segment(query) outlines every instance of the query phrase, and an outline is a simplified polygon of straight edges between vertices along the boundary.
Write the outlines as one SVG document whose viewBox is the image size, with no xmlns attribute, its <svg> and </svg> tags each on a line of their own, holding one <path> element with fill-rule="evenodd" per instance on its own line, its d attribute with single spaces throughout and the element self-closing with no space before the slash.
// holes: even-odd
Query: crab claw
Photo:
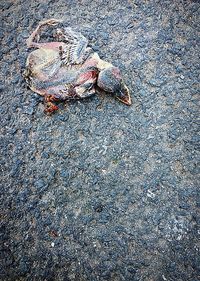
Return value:
<svg viewBox="0 0 200 281">
<path fill-rule="evenodd" d="M 100 88 L 109 93 L 111 93 L 118 99 L 122 102 L 127 105 L 131 105 L 131 99 L 128 88 L 127 87 L 124 83 L 119 69 L 118 68 L 113 66 L 109 66 L 100 72 L 98 79 L 97 84 Z"/>
</svg>

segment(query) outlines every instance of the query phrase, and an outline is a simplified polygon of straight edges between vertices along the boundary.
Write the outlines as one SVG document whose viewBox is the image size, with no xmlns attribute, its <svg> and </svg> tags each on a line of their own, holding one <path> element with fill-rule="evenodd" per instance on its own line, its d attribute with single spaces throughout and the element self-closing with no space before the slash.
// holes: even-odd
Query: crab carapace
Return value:
<svg viewBox="0 0 200 281">
<path fill-rule="evenodd" d="M 49 19 L 40 23 L 27 40 L 27 44 L 28 48 L 36 48 L 28 56 L 26 63 L 26 68 L 24 75 L 30 89 L 44 97 L 45 105 L 45 112 L 52 113 L 58 109 L 54 102 L 59 101 L 66 101 L 86 98 L 95 94 L 98 87 L 104 91 L 112 94 L 123 103 L 127 105 L 131 105 L 131 98 L 128 89 L 123 80 L 119 69 L 111 64 L 101 59 L 88 45 L 88 40 L 80 33 L 73 30 L 69 27 L 65 27 L 61 20 Z M 39 42 L 41 33 L 44 26 L 56 26 L 53 35 L 54 38 L 52 42 L 47 42 L 43 43 Z"/>
</svg>

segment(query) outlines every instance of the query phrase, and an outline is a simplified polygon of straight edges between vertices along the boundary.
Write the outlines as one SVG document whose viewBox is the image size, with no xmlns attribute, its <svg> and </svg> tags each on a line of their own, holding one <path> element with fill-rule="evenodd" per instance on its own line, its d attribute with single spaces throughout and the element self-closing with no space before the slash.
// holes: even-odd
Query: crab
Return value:
<svg viewBox="0 0 200 281">
<path fill-rule="evenodd" d="M 28 85 L 31 90 L 44 97 L 45 112 L 52 113 L 59 109 L 55 102 L 64 101 L 77 100 L 90 97 L 99 91 L 96 89 L 100 89 L 107 93 L 110 93 L 126 105 L 131 105 L 131 99 L 129 91 L 123 80 L 119 69 L 111 64 L 101 59 L 97 53 L 92 50 L 88 45 L 88 40 L 80 33 L 69 27 L 65 27 L 61 20 L 54 19 L 49 19 L 39 23 L 39 24 L 27 40 L 27 48 L 36 48 L 28 56 L 26 63 L 26 69 L 24 73 L 24 76 Z M 53 41 L 49 42 L 39 42 L 41 33 L 44 26 L 56 26 L 53 35 Z"/>
</svg>

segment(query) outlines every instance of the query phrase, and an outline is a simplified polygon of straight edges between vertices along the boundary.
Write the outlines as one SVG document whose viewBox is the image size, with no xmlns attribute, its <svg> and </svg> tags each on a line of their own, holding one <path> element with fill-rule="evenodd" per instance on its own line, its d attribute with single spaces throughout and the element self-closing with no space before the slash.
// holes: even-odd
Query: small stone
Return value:
<svg viewBox="0 0 200 281">
<path fill-rule="evenodd" d="M 39 180 L 37 180 L 34 184 L 37 188 L 41 188 L 45 186 L 45 182 L 41 179 Z"/>
</svg>

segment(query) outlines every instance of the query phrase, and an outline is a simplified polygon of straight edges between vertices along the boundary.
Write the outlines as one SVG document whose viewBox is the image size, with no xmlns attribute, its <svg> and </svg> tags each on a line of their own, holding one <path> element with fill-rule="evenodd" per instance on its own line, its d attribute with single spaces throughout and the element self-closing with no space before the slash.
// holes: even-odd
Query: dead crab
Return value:
<svg viewBox="0 0 200 281">
<path fill-rule="evenodd" d="M 97 53 L 88 47 L 88 40 L 81 34 L 72 30 L 70 27 L 64 27 L 60 20 L 50 19 L 40 23 L 27 40 L 27 44 L 28 48 L 37 48 L 30 53 L 27 59 L 24 75 L 29 87 L 35 92 L 43 96 L 45 101 L 45 111 L 51 113 L 57 110 L 59 108 L 53 103 L 56 101 L 65 101 L 85 98 L 95 94 L 97 86 L 105 92 L 111 93 L 122 102 L 128 105 L 132 104 L 128 88 L 124 83 L 119 69 L 111 64 L 100 59 Z M 44 43 L 39 43 L 40 33 L 43 26 L 47 25 L 50 26 L 60 25 L 60 28 L 56 28 L 54 36 L 56 41 Z"/>
</svg>

